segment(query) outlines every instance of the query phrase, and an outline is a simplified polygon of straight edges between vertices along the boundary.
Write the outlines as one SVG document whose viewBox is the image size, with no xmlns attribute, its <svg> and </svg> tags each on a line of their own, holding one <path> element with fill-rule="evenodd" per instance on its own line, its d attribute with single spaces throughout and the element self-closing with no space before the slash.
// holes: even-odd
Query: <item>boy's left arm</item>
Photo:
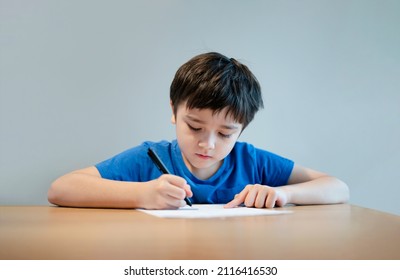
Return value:
<svg viewBox="0 0 400 280">
<path fill-rule="evenodd" d="M 300 205 L 309 204 L 327 204 L 344 203 L 349 200 L 349 190 L 347 184 L 337 178 L 311 169 L 297 165 L 295 165 L 289 178 L 288 185 L 279 188 L 287 194 L 288 203 L 291 203 Z"/>
<path fill-rule="evenodd" d="M 237 206 L 243 203 L 248 207 L 254 207 L 261 208 L 265 207 L 270 208 L 277 206 L 283 206 L 289 203 L 298 205 L 317 204 L 327 204 L 344 203 L 348 201 L 349 197 L 349 190 L 347 185 L 342 181 L 336 178 L 314 170 L 297 165 L 295 165 L 290 176 L 287 185 L 279 187 L 273 187 L 261 185 L 247 185 L 240 193 L 236 195 L 234 199 L 224 206 L 228 208 Z"/>
</svg>

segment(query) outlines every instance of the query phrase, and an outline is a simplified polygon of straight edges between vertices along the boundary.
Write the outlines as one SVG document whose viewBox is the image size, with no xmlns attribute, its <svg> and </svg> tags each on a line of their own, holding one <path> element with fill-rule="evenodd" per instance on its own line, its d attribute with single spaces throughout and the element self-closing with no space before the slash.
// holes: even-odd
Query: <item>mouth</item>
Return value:
<svg viewBox="0 0 400 280">
<path fill-rule="evenodd" d="M 196 156 L 200 158 L 201 159 L 205 159 L 203 160 L 207 159 L 211 159 L 212 157 L 208 155 L 196 153 Z"/>
</svg>

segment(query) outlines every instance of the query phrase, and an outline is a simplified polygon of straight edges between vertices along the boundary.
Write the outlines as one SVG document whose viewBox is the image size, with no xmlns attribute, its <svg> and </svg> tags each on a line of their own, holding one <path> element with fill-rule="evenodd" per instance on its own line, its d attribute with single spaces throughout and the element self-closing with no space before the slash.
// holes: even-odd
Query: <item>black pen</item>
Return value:
<svg viewBox="0 0 400 280">
<path fill-rule="evenodd" d="M 148 148 L 148 152 L 147 153 L 156 166 L 158 167 L 163 174 L 171 174 L 158 156 L 151 148 Z M 186 197 L 185 196 L 184 201 L 188 204 L 186 205 L 192 206 L 192 204 L 190 200 Z"/>
</svg>

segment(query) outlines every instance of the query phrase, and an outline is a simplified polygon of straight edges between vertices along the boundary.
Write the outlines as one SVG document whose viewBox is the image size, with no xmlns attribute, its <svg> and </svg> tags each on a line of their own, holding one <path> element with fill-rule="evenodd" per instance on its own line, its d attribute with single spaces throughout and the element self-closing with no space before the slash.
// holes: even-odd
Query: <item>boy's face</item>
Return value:
<svg viewBox="0 0 400 280">
<path fill-rule="evenodd" d="M 176 131 L 177 139 L 186 166 L 198 179 L 206 179 L 212 176 L 222 164 L 224 158 L 230 153 L 242 131 L 243 126 L 235 121 L 230 115 L 226 115 L 227 110 L 226 108 L 215 114 L 211 109 L 188 109 L 185 102 L 177 107 L 176 115 L 173 114 L 172 121 L 176 126 Z"/>
</svg>

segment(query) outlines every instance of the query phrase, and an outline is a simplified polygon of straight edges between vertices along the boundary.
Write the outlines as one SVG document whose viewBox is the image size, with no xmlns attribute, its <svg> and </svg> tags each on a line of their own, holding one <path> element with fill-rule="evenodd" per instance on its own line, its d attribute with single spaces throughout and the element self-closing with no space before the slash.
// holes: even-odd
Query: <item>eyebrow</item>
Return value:
<svg viewBox="0 0 400 280">
<path fill-rule="evenodd" d="M 205 121 L 202 120 L 196 117 L 190 115 L 186 115 L 185 117 L 190 120 L 197 123 L 204 124 L 205 124 Z M 221 128 L 232 130 L 236 130 L 240 128 L 236 125 L 232 124 L 224 124 L 220 126 L 222 127 Z"/>
</svg>

